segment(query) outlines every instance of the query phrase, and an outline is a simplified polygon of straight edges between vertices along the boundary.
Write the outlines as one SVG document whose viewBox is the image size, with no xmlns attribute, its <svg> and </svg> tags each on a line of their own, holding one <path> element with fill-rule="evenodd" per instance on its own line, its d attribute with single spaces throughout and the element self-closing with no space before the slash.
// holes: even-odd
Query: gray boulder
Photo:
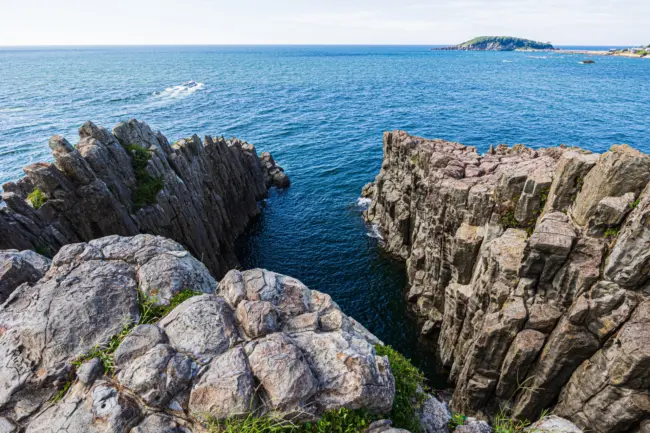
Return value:
<svg viewBox="0 0 650 433">
<path fill-rule="evenodd" d="M 112 384 L 105 382 L 98 382 L 90 391 L 77 387 L 73 388 L 63 400 L 57 404 L 50 407 L 34 417 L 26 428 L 24 433 L 53 433 L 57 432 L 76 433 L 122 433 L 127 430 L 137 422 L 140 416 L 140 410 L 136 402 L 122 394 Z"/>
<path fill-rule="evenodd" d="M 5 250 L 0 252 L 0 304 L 5 302 L 11 293 L 19 286 L 24 283 L 34 283 L 44 276 L 51 264 L 50 260 L 34 252 L 30 251 Z"/>
<path fill-rule="evenodd" d="M 451 419 L 451 414 L 446 404 L 435 397 L 431 395 L 427 395 L 426 399 L 418 409 L 419 418 L 422 429 L 422 433 L 449 433 L 449 429 L 448 424 Z"/>
<path fill-rule="evenodd" d="M 131 362 L 116 376 L 118 382 L 139 396 L 148 406 L 161 408 L 165 408 L 176 395 L 189 386 L 193 373 L 192 361 L 188 356 L 174 351 L 170 345 L 159 344 Z"/>
<path fill-rule="evenodd" d="M 224 353 L 240 340 L 239 332 L 236 326 L 233 312 L 222 298 L 209 295 L 203 295 L 188 299 L 161 320 L 159 326 L 165 331 L 170 343 L 176 350 L 188 353 L 200 361 L 204 359 Z"/>
<path fill-rule="evenodd" d="M 525 429 L 526 432 L 531 433 L 583 433 L 583 431 L 569 421 L 554 415 L 550 415 L 541 419 Z"/>
<path fill-rule="evenodd" d="M 480 421 L 470 417 L 471 418 L 467 418 L 464 424 L 457 427 L 454 431 L 454 433 L 492 433 L 493 431 L 492 427 L 485 421 Z"/>
<path fill-rule="evenodd" d="M 177 420 L 170 417 L 159 414 L 153 414 L 148 416 L 145 420 L 132 429 L 129 433 L 192 433 L 192 430 L 186 427 L 183 422 Z"/>
<path fill-rule="evenodd" d="M 239 346 L 214 358 L 193 386 L 190 397 L 189 406 L 190 413 L 202 418 L 209 416 L 218 419 L 224 419 L 230 416 L 244 415 L 257 410 L 259 402 L 257 400 L 254 378 L 243 348 Z"/>
</svg>

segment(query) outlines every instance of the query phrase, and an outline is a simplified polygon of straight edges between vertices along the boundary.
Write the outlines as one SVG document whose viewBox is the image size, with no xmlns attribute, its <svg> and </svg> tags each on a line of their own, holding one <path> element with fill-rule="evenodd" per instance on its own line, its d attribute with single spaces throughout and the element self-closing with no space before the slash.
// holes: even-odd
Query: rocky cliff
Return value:
<svg viewBox="0 0 650 433">
<path fill-rule="evenodd" d="M 449 433 L 450 414 L 445 403 L 423 392 L 420 374 L 407 360 L 383 344 L 360 324 L 344 314 L 330 296 L 308 288 L 296 279 L 260 269 L 228 272 L 218 284 L 206 267 L 175 241 L 150 235 L 130 237 L 112 236 L 62 247 L 52 262 L 31 252 L 0 252 L 0 268 L 13 270 L 0 274 L 0 284 L 11 293 L 0 309 L 0 433 L 253 433 L 279 431 L 290 433 L 410 433 L 381 418 L 384 414 L 414 428 L 413 433 Z M 583 433 L 567 420 L 551 415 L 524 431 L 531 433 Z M 456 433 L 492 433 L 488 423 L 469 418 L 459 421 Z"/>
<path fill-rule="evenodd" d="M 51 432 L 122 432 L 145 433 L 203 431 L 203 421 L 223 419 L 236 415 L 276 413 L 309 419 L 331 409 L 360 408 L 383 413 L 391 410 L 396 387 L 386 357 L 376 355 L 374 345 L 380 342 L 352 318 L 346 317 L 328 295 L 309 289 L 296 279 L 262 270 L 230 271 L 218 284 L 203 265 L 173 240 L 147 235 L 132 237 L 113 236 L 62 247 L 41 279 L 27 273 L 10 279 L 0 275 L 0 282 L 14 289 L 0 310 L 0 431 Z M 190 288 L 191 296 L 174 308 L 167 306 Z M 3 257 L 2 265 L 13 258 Z"/>
<path fill-rule="evenodd" d="M 565 147 L 534 150 L 518 144 L 511 148 L 501 145 L 480 156 L 475 148 L 440 140 L 426 140 L 398 131 L 384 134 L 384 162 L 375 182 L 365 187 L 363 194 L 373 199 L 364 217 L 380 228 L 386 249 L 406 261 L 410 290 L 407 297 L 424 322 L 423 333 L 439 330 L 438 353 L 456 385 L 451 405 L 454 411 L 490 417 L 501 407 L 508 407 L 514 416 L 534 419 L 546 408 L 573 421 L 584 430 L 600 433 L 620 433 L 642 428 L 650 417 L 650 184 L 650 157 L 628 146 L 615 146 L 602 155 Z"/>
<path fill-rule="evenodd" d="M 155 132 L 145 123 L 132 120 L 115 126 L 112 133 L 89 122 L 79 129 L 79 141 L 74 147 L 62 136 L 53 136 L 49 142 L 55 163 L 35 163 L 24 168 L 26 178 L 3 185 L 2 198 L 6 206 L 0 209 L 0 249 L 36 250 L 51 257 L 64 245 L 116 234 L 125 236 L 148 233 L 169 237 L 184 245 L 219 278 L 238 264 L 232 248 L 234 240 L 260 211 L 257 202 L 266 196 L 269 186 L 287 187 L 290 181 L 268 152 L 258 157 L 255 147 L 240 140 L 206 136 L 202 142 L 197 135 L 171 143 L 159 132 Z"/>
</svg>

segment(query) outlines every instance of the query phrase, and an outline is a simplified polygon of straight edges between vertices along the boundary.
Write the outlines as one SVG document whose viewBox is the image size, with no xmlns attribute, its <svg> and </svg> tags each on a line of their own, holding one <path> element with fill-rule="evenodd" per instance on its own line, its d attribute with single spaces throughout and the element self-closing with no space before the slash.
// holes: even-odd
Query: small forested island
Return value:
<svg viewBox="0 0 650 433">
<path fill-rule="evenodd" d="M 547 42 L 542 42 L 521 38 L 502 36 L 481 36 L 454 46 L 439 48 L 434 48 L 434 50 L 449 50 L 472 51 L 504 51 L 527 50 L 553 50 L 555 49 L 551 43 Z"/>
</svg>

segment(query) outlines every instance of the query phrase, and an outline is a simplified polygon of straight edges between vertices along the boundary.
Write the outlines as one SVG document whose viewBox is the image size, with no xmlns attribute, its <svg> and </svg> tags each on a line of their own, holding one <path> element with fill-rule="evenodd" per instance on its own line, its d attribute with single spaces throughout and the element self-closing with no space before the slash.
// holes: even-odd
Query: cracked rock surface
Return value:
<svg viewBox="0 0 650 433">
<path fill-rule="evenodd" d="M 55 163 L 35 163 L 24 168 L 26 176 L 18 181 L 3 185 L 2 199 L 7 207 L 0 207 L 0 249 L 34 250 L 53 255 L 64 245 L 92 240 L 110 235 L 132 236 L 142 232 L 167 237 L 185 245 L 193 255 L 201 260 L 217 278 L 238 265 L 232 244 L 260 211 L 257 202 L 264 198 L 270 186 L 289 187 L 289 179 L 267 151 L 258 157 L 255 147 L 241 140 L 207 136 L 202 140 L 196 135 L 171 143 L 161 132 L 155 132 L 145 123 L 132 119 L 115 127 L 111 132 L 88 121 L 79 128 L 79 141 L 74 147 L 63 137 L 55 135 L 49 141 Z M 136 155 L 127 147 L 138 145 L 149 156 L 144 175 L 163 183 L 152 204 L 138 202 L 136 195 L 144 176 L 132 167 Z M 27 196 L 37 189 L 48 200 L 37 208 L 30 203 Z M 168 271 L 158 267 L 160 279 L 174 277 Z M 0 285 L 0 301 L 8 295 L 5 288 Z M 179 284 L 183 275 L 178 273 Z"/>
<path fill-rule="evenodd" d="M 112 236 L 62 247 L 44 276 L 36 281 L 10 280 L 19 285 L 0 309 L 0 420 L 5 426 L 27 432 L 81 432 L 183 433 L 203 431 L 200 423 L 207 418 L 222 419 L 239 415 L 273 413 L 314 419 L 325 411 L 342 408 L 362 408 L 377 413 L 390 412 L 396 388 L 387 358 L 376 355 L 374 345 L 381 343 L 355 320 L 343 314 L 330 296 L 310 289 L 294 278 L 259 269 L 228 272 L 218 285 L 201 262 L 195 260 L 175 241 L 151 235 L 129 237 Z M 142 315 L 140 297 L 161 294 L 157 302 L 167 304 L 167 294 L 178 293 L 177 278 L 159 279 L 160 272 L 182 276 L 188 290 L 203 292 L 184 301 L 156 323 L 136 325 Z M 115 370 L 105 371 L 100 357 L 75 364 L 95 347 L 106 347 L 114 336 L 123 333 L 111 356 Z"/>
<path fill-rule="evenodd" d="M 565 147 L 533 150 L 522 145 L 492 147 L 486 155 L 479 155 L 474 147 L 440 140 L 430 140 L 395 131 L 384 134 L 384 161 L 375 182 L 364 187 L 362 195 L 372 200 L 363 217 L 382 232 L 384 249 L 406 261 L 410 289 L 407 297 L 422 321 L 425 334 L 439 329 L 438 354 L 457 385 L 450 405 L 453 411 L 487 419 L 505 405 L 513 416 L 536 420 L 544 409 L 553 409 L 581 429 L 598 433 L 640 432 L 650 418 L 650 360 L 648 336 L 650 329 L 650 198 L 650 157 L 628 146 L 618 144 L 602 155 Z"/>
</svg>

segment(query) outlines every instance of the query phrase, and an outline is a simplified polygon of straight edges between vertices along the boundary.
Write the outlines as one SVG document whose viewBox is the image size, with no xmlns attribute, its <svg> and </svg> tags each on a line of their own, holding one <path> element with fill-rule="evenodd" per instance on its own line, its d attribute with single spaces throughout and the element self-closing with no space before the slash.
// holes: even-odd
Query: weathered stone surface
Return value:
<svg viewBox="0 0 650 433">
<path fill-rule="evenodd" d="M 454 433 L 492 433 L 493 430 L 486 421 L 480 421 L 472 418 L 468 418 L 463 425 L 457 427 L 454 431 Z"/>
<path fill-rule="evenodd" d="M 192 433 L 192 430 L 186 427 L 178 421 L 170 417 L 158 414 L 152 414 L 130 431 L 130 433 Z"/>
<path fill-rule="evenodd" d="M 178 252 L 174 251 L 159 255 L 140 267 L 138 271 L 138 276 L 140 283 L 140 290 L 151 298 L 156 300 L 160 304 L 167 304 L 176 293 L 191 288 L 195 291 L 207 293 L 212 293 L 217 288 L 217 283 L 204 266 L 186 251 Z"/>
<path fill-rule="evenodd" d="M 319 392 L 313 399 L 315 403 L 326 410 L 342 406 L 350 408 L 371 407 L 382 413 L 390 410 L 394 393 L 394 379 L 391 374 L 387 358 L 375 356 L 374 347 L 366 340 L 350 334 L 333 332 L 327 333 L 302 332 L 292 336 L 293 341 L 302 351 L 305 355 L 306 360 L 316 379 L 320 383 Z"/>
<path fill-rule="evenodd" d="M 577 425 L 602 433 L 617 433 L 634 428 L 650 415 L 640 387 L 624 386 L 600 387 L 579 397 L 579 383 L 603 383 L 606 372 L 627 364 L 612 354 L 618 337 L 634 319 L 633 312 L 650 299 L 650 183 L 650 157 L 627 146 L 615 146 L 603 156 L 565 147 L 532 150 L 522 145 L 492 147 L 486 155 L 478 155 L 475 148 L 441 140 L 429 140 L 396 131 L 384 135 L 384 162 L 375 182 L 364 187 L 363 196 L 372 199 L 363 218 L 377 226 L 385 240 L 382 244 L 390 253 L 405 260 L 409 284 L 408 299 L 423 323 L 423 333 L 432 334 L 439 328 L 438 354 L 456 385 L 450 408 L 455 411 L 488 419 L 504 405 L 513 409 L 513 415 L 535 420 L 545 409 L 551 409 L 560 394 L 573 396 L 560 399 L 564 414 Z M 601 352 L 611 355 L 606 368 L 583 368 Z"/>
<path fill-rule="evenodd" d="M 525 429 L 525 432 L 532 433 L 584 433 L 575 425 L 567 420 L 554 415 L 549 415 L 534 423 Z"/>
<path fill-rule="evenodd" d="M 542 283 L 547 283 L 551 282 L 556 273 L 566 260 L 572 248 L 577 235 L 568 218 L 565 214 L 557 212 L 548 214 L 541 218 L 527 245 L 525 256 L 519 274 L 523 277 L 534 279 Z"/>
<path fill-rule="evenodd" d="M 418 413 L 422 429 L 422 433 L 449 433 L 449 429 L 448 424 L 451 418 L 451 414 L 446 404 L 440 401 L 433 396 L 428 395 L 419 409 L 418 407 Z"/>
<path fill-rule="evenodd" d="M 606 278 L 624 287 L 635 288 L 641 288 L 647 285 L 650 275 L 648 271 L 650 264 L 650 248 L 646 248 L 650 240 L 650 182 L 641 194 L 637 207 L 633 210 L 620 232 L 609 256 L 606 261 L 604 272 Z M 646 288 L 646 294 L 650 294 Z"/>
<path fill-rule="evenodd" d="M 192 388 L 189 405 L 190 412 L 202 418 L 207 416 L 219 419 L 224 419 L 230 416 L 247 414 L 257 409 L 258 403 L 255 393 L 255 385 L 253 375 L 251 371 L 244 351 L 242 347 L 237 347 L 214 358 L 200 378 Z"/>
<path fill-rule="evenodd" d="M 0 337 L 0 411 L 15 419 L 19 419 L 32 413 L 56 391 L 53 382 L 67 375 L 70 360 L 89 351 L 93 346 L 104 344 L 126 325 L 138 319 L 139 315 L 137 304 L 137 282 L 134 268 L 123 262 L 103 262 L 88 260 L 74 267 L 66 265 L 53 268 L 47 276 L 31 287 L 24 285 L 15 291 L 0 309 L 0 327 L 4 331 Z"/>
<path fill-rule="evenodd" d="M 532 365 L 542 348 L 545 340 L 545 335 L 538 331 L 532 330 L 524 330 L 518 334 L 512 343 L 501 366 L 501 370 L 496 391 L 497 396 L 507 401 L 511 399 L 522 384 L 519 382 L 520 378 L 525 378 L 531 365 Z"/>
<path fill-rule="evenodd" d="M 154 347 L 141 356 L 130 362 L 117 376 L 117 381 L 122 385 L 138 395 L 149 406 L 161 408 L 166 407 L 173 398 L 189 385 L 192 377 L 192 360 L 184 354 L 176 353 L 171 346 L 160 344 Z"/>
<path fill-rule="evenodd" d="M 34 252 L 30 251 L 5 250 L 0 252 L 0 304 L 4 302 L 13 291 L 19 286 L 24 283 L 34 283 L 44 276 L 50 266 L 50 260 Z"/>
<path fill-rule="evenodd" d="M 406 430 L 402 429 L 397 429 L 392 427 L 392 422 L 389 420 L 380 420 L 372 423 L 364 433 L 410 433 Z"/>
<path fill-rule="evenodd" d="M 130 429 L 138 420 L 140 411 L 136 403 L 119 392 L 114 386 L 106 382 L 98 382 L 88 393 L 82 388 L 73 388 L 60 403 L 51 406 L 43 412 L 37 415 L 26 427 L 25 433 L 48 433 L 55 432 L 78 433 L 121 433 Z"/>
<path fill-rule="evenodd" d="M 63 247 L 54 258 L 50 270 L 38 281 L 18 287 L 0 309 L 0 427 L 29 432 L 158 432 L 183 433 L 204 431 L 202 423 L 207 417 L 219 419 L 270 412 L 314 420 L 327 410 L 360 408 L 379 414 L 390 411 L 395 394 L 394 381 L 387 358 L 376 355 L 374 345 L 381 343 L 353 319 L 344 315 L 329 295 L 313 291 L 294 278 L 258 269 L 245 272 L 232 271 L 216 290 L 228 300 L 214 293 L 198 294 L 183 302 L 156 323 L 139 324 L 143 281 L 156 275 L 140 271 L 152 262 L 171 261 L 181 276 L 160 281 L 162 292 L 170 293 L 181 278 L 196 285 L 191 291 L 214 291 L 205 266 L 187 256 L 178 243 L 146 234 L 130 238 L 112 236 Z M 147 289 L 144 295 L 161 302 L 166 302 Z M 117 335 L 122 341 L 113 353 Z M 60 390 L 60 402 L 51 399 Z M 74 360 L 86 360 L 79 366 Z"/>
<path fill-rule="evenodd" d="M 243 301 L 238 304 L 236 311 L 236 317 L 238 322 L 248 337 L 253 338 L 258 338 L 278 330 L 278 321 L 277 314 L 274 307 L 270 302 L 260 301 Z"/>
<path fill-rule="evenodd" d="M 78 381 L 86 386 L 91 386 L 94 384 L 95 380 L 102 376 L 104 368 L 102 364 L 100 359 L 95 357 L 83 363 L 76 371 Z"/>
<path fill-rule="evenodd" d="M 558 396 L 562 388 L 581 363 L 593 355 L 598 349 L 629 317 L 637 302 L 635 294 L 625 291 L 612 282 L 599 282 L 590 292 L 583 295 L 576 301 L 567 315 L 562 318 L 549 338 L 538 360 L 529 373 L 530 380 L 514 402 L 514 415 L 533 419 Z"/>
<path fill-rule="evenodd" d="M 607 228 L 615 228 L 619 226 L 630 211 L 635 199 L 635 194 L 631 192 L 619 197 L 604 197 L 598 204 L 593 215 L 588 222 L 588 233 L 594 236 L 602 236 Z"/>
<path fill-rule="evenodd" d="M 587 431 L 604 432 L 626 431 L 629 427 L 638 423 L 647 415 L 650 408 L 650 397 L 647 392 L 650 385 L 650 301 L 646 301 L 637 307 L 632 317 L 610 341 L 592 357 L 580 365 L 565 388 L 556 409 L 558 415 L 569 418 Z"/>
<path fill-rule="evenodd" d="M 566 212 L 573 203 L 584 182 L 584 179 L 587 174 L 595 165 L 599 158 L 598 154 L 587 153 L 582 151 L 569 150 L 565 152 L 560 156 L 556 170 L 553 177 L 553 182 L 549 191 L 547 201 L 543 211 L 544 214 L 557 211 Z"/>
<path fill-rule="evenodd" d="M 538 288 L 538 293 L 550 303 L 560 308 L 569 308 L 575 299 L 591 288 L 601 277 L 601 266 L 606 250 L 606 245 L 603 239 L 586 238 L 582 236 L 575 244 L 565 263 L 554 276 L 552 283 Z"/>
<path fill-rule="evenodd" d="M 144 354 L 157 345 L 167 343 L 167 338 L 164 332 L 158 326 L 147 324 L 136 326 L 121 343 L 115 352 L 114 357 L 115 363 L 119 368 L 127 364 L 127 363 Z"/>
<path fill-rule="evenodd" d="M 112 133 L 87 121 L 79 130 L 80 142 L 74 147 L 62 137 L 54 135 L 49 142 L 55 163 L 36 163 L 25 167 L 26 178 L 4 185 L 3 199 L 8 207 L 0 210 L 0 249 L 44 250 L 53 255 L 64 245 L 111 235 L 133 236 L 139 233 L 149 233 L 171 238 L 183 244 L 219 278 L 238 264 L 233 249 L 235 239 L 260 211 L 257 202 L 265 196 L 270 186 L 287 187 L 290 180 L 267 152 L 258 158 L 255 147 L 237 139 L 228 140 L 206 136 L 203 142 L 195 135 L 172 144 L 159 132 L 155 132 L 145 123 L 133 119 L 115 126 Z M 156 196 L 156 203 L 152 205 L 137 203 L 134 197 L 139 184 L 132 163 L 133 154 L 126 147 L 136 145 L 147 150 L 151 157 L 146 167 L 149 176 L 163 180 L 163 188 Z M 35 209 L 26 202 L 27 195 L 37 188 L 49 199 L 41 208 Z"/>
<path fill-rule="evenodd" d="M 552 305 L 543 303 L 537 303 L 527 308 L 529 316 L 525 326 L 526 329 L 536 330 L 543 334 L 549 334 L 555 327 L 558 321 L 564 312 L 560 310 Z"/>
<path fill-rule="evenodd" d="M 0 416 L 0 433 L 18 433 L 18 427 L 13 423 L 7 419 L 5 418 L 1 418 Z"/>
<path fill-rule="evenodd" d="M 224 353 L 240 340 L 239 332 L 236 326 L 233 312 L 222 298 L 209 295 L 203 295 L 188 299 L 161 320 L 159 325 L 165 332 L 169 340 L 169 344 L 179 351 L 188 353 L 201 360 Z"/>
<path fill-rule="evenodd" d="M 289 186 L 290 182 L 289 178 L 281 167 L 277 165 L 275 161 L 269 152 L 263 152 L 260 156 L 260 161 L 264 170 L 266 186 L 269 188 L 273 186 L 280 188 L 285 188 Z"/>
<path fill-rule="evenodd" d="M 637 196 L 646 185 L 650 174 L 650 157 L 626 145 L 615 145 L 606 153 L 601 156 L 596 165 L 584 178 L 582 189 L 577 196 L 571 211 L 573 217 L 578 224 L 584 226 L 595 213 L 602 199 L 609 196 L 618 197 L 630 192 Z"/>
<path fill-rule="evenodd" d="M 246 345 L 246 350 L 251 368 L 255 376 L 264 388 L 270 400 L 271 408 L 285 411 L 304 406 L 308 399 L 314 395 L 318 386 L 315 378 L 300 349 L 285 335 L 277 333 Z"/>
</svg>

